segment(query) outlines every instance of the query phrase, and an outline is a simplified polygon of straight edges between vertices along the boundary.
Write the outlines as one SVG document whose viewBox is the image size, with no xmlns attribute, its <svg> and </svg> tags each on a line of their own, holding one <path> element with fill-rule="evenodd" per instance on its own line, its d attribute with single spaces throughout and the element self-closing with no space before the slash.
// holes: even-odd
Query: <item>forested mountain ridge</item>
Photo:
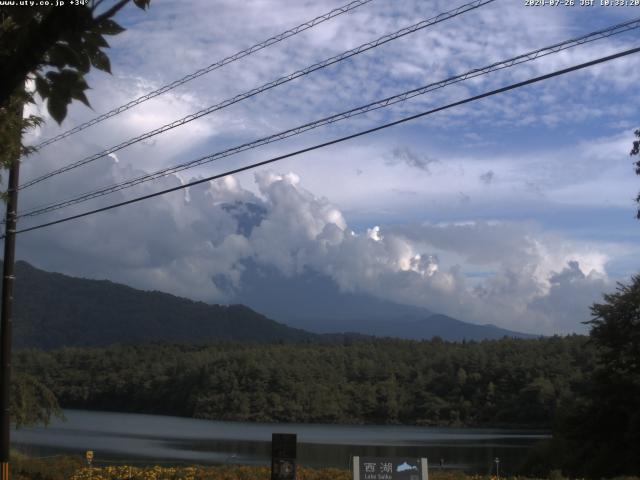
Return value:
<svg viewBox="0 0 640 480">
<path fill-rule="evenodd" d="M 451 340 L 515 337 L 523 335 L 490 325 L 474 325 L 414 307 L 403 306 L 380 300 L 373 304 L 380 313 L 370 316 L 331 319 L 326 316 L 315 319 L 316 327 L 311 332 L 306 329 L 313 325 L 308 323 L 316 312 L 318 303 L 309 301 L 309 306 L 295 323 L 289 314 L 284 325 L 279 316 L 269 318 L 241 304 L 229 305 L 211 305 L 156 291 L 143 291 L 105 280 L 91 280 L 43 271 L 19 260 L 16 265 L 14 324 L 14 345 L 18 347 L 55 348 L 63 346 L 98 346 L 116 343 L 127 344 L 158 342 L 204 343 L 215 340 L 226 340 L 267 343 L 282 342 L 310 342 L 323 343 L 340 341 L 344 338 L 364 338 L 366 334 L 420 339 L 436 336 Z M 357 297 L 356 310 L 366 301 Z M 294 301 L 299 294 L 294 291 L 289 294 Z M 345 313 L 354 314 L 345 306 Z"/>
<path fill-rule="evenodd" d="M 155 291 L 147 292 L 104 280 L 88 280 L 40 270 L 23 261 L 16 263 L 14 323 L 14 345 L 18 348 L 23 347 L 54 348 L 64 346 L 87 346 L 120 343 L 128 344 L 166 341 L 173 342 L 202 343 L 219 339 L 253 342 L 278 342 L 325 341 L 324 337 L 278 323 L 242 305 L 211 305 Z"/>
<path fill-rule="evenodd" d="M 257 345 L 222 343 L 205 346 L 168 345 L 120 346 L 93 348 L 67 348 L 50 351 L 27 350 L 17 351 L 14 356 L 15 368 L 38 377 L 54 392 L 63 407 L 163 414 L 221 420 L 344 423 L 392 423 L 449 426 L 517 426 L 550 427 L 558 409 L 575 394 L 574 385 L 593 369 L 595 354 L 586 337 L 572 336 L 527 340 L 507 338 L 495 341 L 456 343 L 436 340 L 418 342 L 394 339 L 368 339 L 340 344 Z"/>
</svg>

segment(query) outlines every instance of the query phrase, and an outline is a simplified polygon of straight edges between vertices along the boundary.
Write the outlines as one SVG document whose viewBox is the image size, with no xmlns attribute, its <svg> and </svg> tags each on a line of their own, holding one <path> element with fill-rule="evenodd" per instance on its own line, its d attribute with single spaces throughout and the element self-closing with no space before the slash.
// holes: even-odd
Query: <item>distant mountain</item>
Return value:
<svg viewBox="0 0 640 480">
<path fill-rule="evenodd" d="M 298 275 L 287 277 L 272 268 L 265 268 L 247 261 L 241 283 L 244 287 L 236 295 L 235 300 L 288 325 L 317 333 L 342 332 L 352 332 L 368 335 L 397 337 L 407 339 L 429 339 L 435 336 L 451 341 L 493 339 L 505 337 L 532 338 L 536 336 L 503 329 L 491 324 L 481 325 L 466 322 L 419 307 L 404 305 L 380 299 L 366 294 L 342 292 L 332 279 L 308 269 Z"/>
<path fill-rule="evenodd" d="M 77 278 L 46 272 L 21 261 L 16 263 L 16 276 L 13 333 L 14 347 L 56 348 L 62 346 L 91 346 L 118 343 L 179 342 L 202 343 L 215 339 L 266 343 L 324 341 L 330 338 L 307 332 L 278 323 L 242 305 L 210 305 L 155 291 L 147 292 L 110 282 Z"/>
<path fill-rule="evenodd" d="M 84 279 L 43 271 L 21 261 L 16 263 L 16 278 L 13 335 L 13 344 L 17 347 L 57 348 L 63 346 L 96 346 L 116 343 L 131 344 L 159 342 L 204 343 L 216 340 L 263 343 L 331 343 L 373 335 L 415 339 L 427 339 L 438 336 L 446 340 L 473 340 L 528 336 L 489 325 L 477 325 L 464 322 L 417 307 L 402 305 L 361 294 L 341 292 L 331 279 L 311 271 L 289 278 L 278 273 L 248 264 L 242 283 L 245 287 L 235 305 L 211 305 L 156 291 L 143 291 L 109 281 Z"/>
<path fill-rule="evenodd" d="M 365 294 L 341 291 L 332 279 L 310 269 L 288 278 L 273 267 L 258 266 L 253 261 L 246 261 L 240 291 L 235 291 L 224 276 L 212 278 L 218 288 L 235 297 L 235 301 L 246 305 L 290 326 L 318 333 L 341 332 L 353 332 L 365 335 L 388 336 L 409 339 L 429 339 L 435 336 L 451 341 L 493 339 L 505 337 L 532 338 L 536 336 L 499 328 L 492 324 L 480 325 L 466 322 L 419 307 L 404 305 L 384 300 Z M 264 220 L 266 212 L 262 206 L 249 202 L 236 201 L 222 207 L 238 221 L 237 234 L 247 236 Z"/>
<path fill-rule="evenodd" d="M 491 324 L 479 325 L 461 321 L 443 314 L 426 314 L 420 317 L 416 316 L 400 316 L 383 319 L 379 318 L 364 318 L 360 317 L 336 319 L 307 317 L 300 321 L 290 321 L 284 320 L 286 324 L 321 334 L 327 332 L 351 332 L 383 337 L 393 337 L 416 340 L 423 339 L 430 339 L 436 336 L 449 341 L 499 339 L 504 337 L 523 338 L 536 338 L 536 336 L 504 329 Z"/>
</svg>

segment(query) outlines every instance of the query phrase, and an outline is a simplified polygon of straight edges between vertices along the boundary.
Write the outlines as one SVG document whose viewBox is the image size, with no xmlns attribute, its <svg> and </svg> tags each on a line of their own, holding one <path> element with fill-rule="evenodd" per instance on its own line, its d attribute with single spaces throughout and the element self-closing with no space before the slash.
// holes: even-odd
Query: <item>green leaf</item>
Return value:
<svg viewBox="0 0 640 480">
<path fill-rule="evenodd" d="M 75 66 L 75 55 L 70 51 L 66 45 L 58 44 L 54 44 L 47 52 L 47 63 L 60 69 L 64 68 L 66 65 Z"/>
<path fill-rule="evenodd" d="M 65 69 L 59 72 L 49 71 L 46 75 L 50 82 L 50 92 L 48 100 L 48 110 L 52 117 L 60 124 L 66 115 L 67 109 L 67 105 L 74 99 L 78 100 L 90 107 L 89 101 L 83 92 L 89 88 L 82 74 L 75 70 Z"/>
<path fill-rule="evenodd" d="M 51 70 L 47 72 L 46 71 L 45 77 L 51 81 L 53 81 L 60 76 L 60 73 L 57 71 Z"/>
<path fill-rule="evenodd" d="M 84 33 L 84 42 L 86 46 L 93 50 L 94 50 L 100 47 L 109 48 L 109 45 L 102 35 L 93 31 Z"/>
<path fill-rule="evenodd" d="M 69 103 L 58 97 L 53 96 L 48 99 L 47 104 L 47 108 L 49 113 L 54 120 L 60 125 L 66 116 L 67 112 L 67 104 Z"/>
<path fill-rule="evenodd" d="M 77 69 L 83 74 L 85 74 L 89 72 L 91 64 L 90 61 L 90 57 L 87 52 L 78 52 L 78 57 L 79 59 Z"/>
<path fill-rule="evenodd" d="M 85 94 L 84 91 L 80 90 L 81 91 L 74 91 L 72 95 L 72 99 L 73 98 L 80 101 L 88 107 L 91 108 L 91 106 L 88 99 Z"/>
<path fill-rule="evenodd" d="M 104 35 L 116 35 L 126 30 L 114 21 L 110 19 L 105 19 L 100 21 L 95 30 L 98 33 Z"/>
<path fill-rule="evenodd" d="M 90 58 L 90 54 L 91 50 L 81 41 L 69 42 L 69 47 L 73 52 L 75 57 L 75 61 L 73 65 L 79 71 L 84 74 L 88 73 L 91 67 Z"/>
<path fill-rule="evenodd" d="M 50 96 L 50 86 L 49 81 L 43 77 L 39 74 L 36 74 L 35 81 L 36 90 L 40 96 L 43 100 Z"/>
<path fill-rule="evenodd" d="M 46 60 L 46 64 L 53 66 L 59 69 L 69 66 L 75 68 L 84 73 L 88 73 L 91 66 L 86 49 L 82 43 L 78 41 L 70 41 L 67 43 L 58 43 L 53 46 L 47 51 Z"/>
<path fill-rule="evenodd" d="M 93 66 L 98 69 L 106 72 L 111 73 L 110 61 L 108 57 L 105 53 L 98 49 L 91 55 L 90 59 Z"/>
<path fill-rule="evenodd" d="M 92 108 L 84 92 L 85 90 L 90 89 L 83 77 L 78 77 L 76 81 L 72 86 L 71 97 L 84 103 L 87 107 Z"/>
</svg>

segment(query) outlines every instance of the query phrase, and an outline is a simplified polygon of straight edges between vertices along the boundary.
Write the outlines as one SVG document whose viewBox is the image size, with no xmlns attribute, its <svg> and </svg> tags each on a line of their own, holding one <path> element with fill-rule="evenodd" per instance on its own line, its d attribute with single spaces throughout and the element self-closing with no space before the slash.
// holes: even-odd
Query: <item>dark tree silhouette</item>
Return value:
<svg viewBox="0 0 640 480">
<path fill-rule="evenodd" d="M 636 129 L 634 132 L 636 139 L 634 142 L 633 140 L 632 149 L 629 155 L 636 156 L 640 154 L 640 129 Z M 640 175 L 640 160 L 635 162 L 635 171 L 637 175 Z M 639 207 L 636 213 L 636 218 L 640 220 L 640 209 Z M 636 202 L 640 205 L 640 192 L 636 198 Z"/>
<path fill-rule="evenodd" d="M 104 50 L 109 46 L 104 37 L 118 34 L 125 30 L 112 19 L 130 0 L 119 0 L 107 6 L 104 0 L 97 0 L 87 4 L 70 7 L 43 6 L 23 7 L 0 6 L 0 146 L 0 167 L 8 168 L 13 160 L 33 151 L 22 145 L 21 139 L 24 132 L 43 121 L 38 117 L 32 116 L 22 119 L 22 105 L 33 101 L 32 94 L 24 90 L 25 82 L 30 79 L 35 81 L 35 90 L 41 98 L 47 100 L 47 109 L 52 118 L 61 123 L 66 116 L 68 106 L 74 99 L 90 106 L 85 92 L 89 87 L 84 77 L 93 67 L 110 73 L 110 61 Z M 134 4 L 143 9 L 149 5 L 150 0 L 133 0 Z"/>
<path fill-rule="evenodd" d="M 104 35 L 115 35 L 125 30 L 112 19 L 130 0 L 118 0 L 111 2 L 96 0 L 84 5 L 67 6 L 63 8 L 52 5 L 22 6 L 0 6 L 0 168 L 8 168 L 22 156 L 32 153 L 33 149 L 22 144 L 22 137 L 26 131 L 42 122 L 42 118 L 32 115 L 23 119 L 23 108 L 26 103 L 33 102 L 33 94 L 24 90 L 27 80 L 34 80 L 35 90 L 42 99 L 47 101 L 47 109 L 53 119 L 61 123 L 67 114 L 67 107 L 75 99 L 89 106 L 85 92 L 89 87 L 84 77 L 93 67 L 110 73 L 110 61 L 104 50 L 109 47 Z M 55 395 L 35 377 L 19 372 L 14 372 L 14 380 L 11 385 L 11 418 L 18 425 L 48 422 L 52 415 L 61 414 Z M 132 0 L 135 5 L 144 10 L 149 4 L 150 0 Z"/>
<path fill-rule="evenodd" d="M 640 395 L 640 275 L 635 275 L 628 285 L 619 284 L 616 292 L 604 295 L 603 302 L 591 306 L 592 319 L 584 323 L 591 325 L 590 343 L 595 349 L 595 367 L 575 390 L 577 394 L 565 407 L 556 420 L 553 449 L 556 453 L 555 466 L 560 467 L 569 475 L 598 478 L 640 474 L 640 411 L 637 406 Z"/>
</svg>

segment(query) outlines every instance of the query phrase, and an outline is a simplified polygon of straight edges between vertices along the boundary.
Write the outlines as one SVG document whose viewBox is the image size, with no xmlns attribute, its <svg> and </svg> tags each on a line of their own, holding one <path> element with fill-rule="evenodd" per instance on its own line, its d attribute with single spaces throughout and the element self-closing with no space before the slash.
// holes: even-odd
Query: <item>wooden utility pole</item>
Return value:
<svg viewBox="0 0 640 480">
<path fill-rule="evenodd" d="M 11 159 L 9 172 L 5 220 L 3 276 L 1 307 L 0 318 L 0 346 L 1 350 L 0 385 L 0 427 L 2 431 L 0 435 L 0 480 L 9 480 L 10 432 L 10 397 L 12 322 L 14 281 L 15 238 L 19 177 L 19 156 L 21 137 L 21 122 L 23 109 L 21 105 L 15 114 L 18 119 L 16 137 L 17 145 L 15 149 L 16 154 Z M 11 116 L 14 112 L 6 112 Z"/>
<path fill-rule="evenodd" d="M 9 480 L 10 430 L 10 385 L 11 363 L 11 340 L 14 282 L 15 238 L 19 175 L 19 161 L 16 157 L 13 161 L 9 171 L 8 195 L 5 218 L 6 222 L 4 245 L 3 277 L 1 311 L 0 316 L 0 343 L 1 353 L 0 386 L 1 417 L 0 426 L 2 428 L 0 450 L 0 459 L 1 465 L 0 480 Z"/>
</svg>

